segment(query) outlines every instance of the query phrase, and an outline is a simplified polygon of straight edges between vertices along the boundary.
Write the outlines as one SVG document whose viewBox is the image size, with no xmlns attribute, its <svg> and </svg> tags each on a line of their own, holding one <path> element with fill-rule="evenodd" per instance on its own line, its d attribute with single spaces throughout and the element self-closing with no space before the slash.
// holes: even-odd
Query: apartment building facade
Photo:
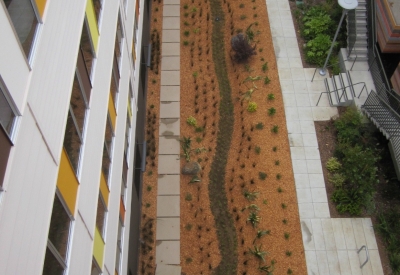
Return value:
<svg viewBox="0 0 400 275">
<path fill-rule="evenodd" d="M 140 204 L 142 161 L 145 156 L 144 135 L 144 126 L 147 68 L 147 52 L 150 0 L 0 0 L 0 7 L 0 170 L 0 274 L 136 274 Z"/>
</svg>

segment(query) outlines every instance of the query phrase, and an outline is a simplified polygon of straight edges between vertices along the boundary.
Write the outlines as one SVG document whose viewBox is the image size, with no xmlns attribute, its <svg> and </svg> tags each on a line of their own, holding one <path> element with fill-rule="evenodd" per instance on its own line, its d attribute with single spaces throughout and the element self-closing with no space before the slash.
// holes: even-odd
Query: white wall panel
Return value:
<svg viewBox="0 0 400 275">
<path fill-rule="evenodd" d="M 8 186 L 3 198 L 2 207 L 2 213 L 0 225 L 0 274 L 41 274 L 44 260 L 44 254 L 47 241 L 47 234 L 49 225 L 55 190 L 55 183 L 58 169 L 49 153 L 42 137 L 30 112 L 27 110 L 21 123 L 16 145 L 13 149 L 14 158 Z"/>
<path fill-rule="evenodd" d="M 2 0 L 0 6 L 0 39 L 1 43 L 0 60 L 0 74 L 13 98 L 18 109 L 22 114 L 26 96 L 26 88 L 29 80 L 30 70 L 27 61 L 19 44 L 18 38 L 15 34 L 11 25 L 12 23 L 8 18 L 7 10 L 6 10 Z"/>
<path fill-rule="evenodd" d="M 33 110 L 52 153 L 57 161 L 60 159 L 61 151 L 69 104 L 79 45 L 84 15 L 86 1 L 76 0 L 70 0 L 68 1 L 48 1 L 46 7 L 47 12 L 44 24 L 39 39 L 36 51 L 28 97 L 28 101 Z"/>
</svg>

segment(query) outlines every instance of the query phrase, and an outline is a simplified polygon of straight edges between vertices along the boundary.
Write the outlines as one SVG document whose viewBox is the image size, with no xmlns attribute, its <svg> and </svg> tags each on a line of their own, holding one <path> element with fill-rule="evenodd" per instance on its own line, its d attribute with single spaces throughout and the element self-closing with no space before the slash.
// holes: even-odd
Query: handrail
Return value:
<svg viewBox="0 0 400 275">
<path fill-rule="evenodd" d="M 321 98 L 322 94 L 327 93 L 331 93 L 336 92 L 340 90 L 344 90 L 343 91 L 341 95 L 338 99 L 338 103 L 339 103 L 344 93 L 346 88 L 353 87 L 359 84 L 363 84 L 363 87 L 357 98 L 361 98 L 360 97 L 365 88 L 368 96 L 368 91 L 365 82 L 359 82 L 348 86 L 342 87 L 331 91 L 321 92 L 320 96 L 316 105 L 317 107 Z"/>
<path fill-rule="evenodd" d="M 352 61 L 352 59 L 348 59 L 350 58 L 347 59 L 342 61 L 340 61 L 334 64 L 329 65 L 325 68 L 333 67 L 335 65 L 342 64 L 343 62 L 343 64 L 347 61 Z M 356 57 L 354 58 L 352 66 L 350 70 L 351 72 L 352 70 L 352 69 L 356 60 L 357 60 L 358 54 L 357 56 L 357 52 L 355 52 Z M 312 83 L 315 76 L 316 70 L 317 72 L 318 67 L 316 68 L 315 68 L 312 79 L 311 80 Z"/>
<path fill-rule="evenodd" d="M 366 255 L 367 257 L 365 261 L 360 267 L 361 270 L 362 268 L 369 260 L 369 253 L 368 249 L 366 245 L 364 245 L 357 251 L 358 255 L 360 251 L 364 248 L 366 252 Z"/>
<path fill-rule="evenodd" d="M 372 90 L 371 89 L 371 93 L 375 93 L 376 96 L 380 99 L 380 103 L 383 103 L 398 119 L 399 121 L 400 119 L 400 115 L 397 111 L 392 108 L 388 102 L 386 102 L 386 100 L 376 92 Z M 386 90 L 384 90 L 392 96 L 391 91 Z M 365 105 L 365 102 L 363 106 L 367 106 L 369 105 Z"/>
</svg>

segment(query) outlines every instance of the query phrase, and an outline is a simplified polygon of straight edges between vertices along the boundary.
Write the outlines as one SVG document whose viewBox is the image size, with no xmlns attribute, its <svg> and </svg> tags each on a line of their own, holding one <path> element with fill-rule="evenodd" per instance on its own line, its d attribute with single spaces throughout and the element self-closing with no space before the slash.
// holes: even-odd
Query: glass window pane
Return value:
<svg viewBox="0 0 400 275">
<path fill-rule="evenodd" d="M 102 0 L 92 0 L 93 2 L 95 13 L 98 25 L 99 25 L 100 17 L 100 15 L 102 7 Z"/>
<path fill-rule="evenodd" d="M 88 72 L 89 75 L 91 76 L 93 62 L 94 56 L 92 45 L 90 39 L 90 37 L 87 24 L 84 22 L 82 31 L 81 38 L 80 46 L 84 57 L 86 68 Z"/>
<path fill-rule="evenodd" d="M 63 275 L 64 271 L 63 267 L 61 265 L 57 260 L 51 251 L 47 247 L 46 251 L 44 264 L 43 273 L 41 274 L 46 275 Z"/>
<path fill-rule="evenodd" d="M 105 135 L 105 142 L 110 154 L 111 154 L 112 150 L 113 132 L 111 123 L 109 117 L 107 119 Z"/>
<path fill-rule="evenodd" d="M 100 275 L 101 273 L 101 272 L 95 263 L 92 261 L 91 274 L 92 275 Z"/>
<path fill-rule="evenodd" d="M 67 255 L 67 250 L 69 238 L 70 227 L 71 221 L 69 216 L 57 195 L 55 195 L 52 213 L 48 238 L 57 250 L 64 261 L 66 261 Z"/>
<path fill-rule="evenodd" d="M 100 194 L 99 194 L 97 210 L 96 219 L 96 225 L 102 236 L 103 236 L 104 230 L 105 217 L 106 213 L 106 209 Z"/>
<path fill-rule="evenodd" d="M 74 79 L 72 92 L 71 99 L 70 103 L 80 132 L 81 137 L 82 136 L 85 118 L 86 108 L 85 100 L 83 96 L 83 92 L 77 77 L 75 73 L 75 77 Z"/>
<path fill-rule="evenodd" d="M 64 143 L 64 147 L 68 155 L 70 162 L 77 174 L 77 170 L 79 161 L 81 145 L 81 140 L 78 134 L 77 129 L 73 120 L 71 112 L 69 110 L 68 114 L 67 123 L 65 132 Z"/>
<path fill-rule="evenodd" d="M 110 157 L 108 153 L 108 151 L 104 145 L 103 150 L 102 168 L 102 170 L 104 175 L 107 182 L 108 182 L 109 173 L 111 161 L 110 162 Z"/>
<path fill-rule="evenodd" d="M 9 136 L 11 136 L 13 127 L 15 120 L 16 116 L 14 113 L 7 100 L 2 89 L 0 87 L 0 122 L 4 129 L 5 129 Z"/>
<path fill-rule="evenodd" d="M 117 78 L 115 74 L 114 70 L 112 70 L 111 82 L 110 87 L 110 91 L 112 95 L 113 101 L 114 99 L 114 103 L 116 106 L 116 97 L 118 90 L 118 83 Z"/>
<path fill-rule="evenodd" d="M 30 51 L 34 40 L 38 22 L 34 9 L 30 0 L 4 0 L 5 4 L 21 44 L 27 58 L 29 58 Z"/>
</svg>

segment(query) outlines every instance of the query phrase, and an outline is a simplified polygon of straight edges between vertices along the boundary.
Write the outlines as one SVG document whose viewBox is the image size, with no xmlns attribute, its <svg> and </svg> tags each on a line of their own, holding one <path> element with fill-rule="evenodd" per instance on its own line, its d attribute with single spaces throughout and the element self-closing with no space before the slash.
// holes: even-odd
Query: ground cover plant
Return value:
<svg viewBox="0 0 400 275">
<path fill-rule="evenodd" d="M 181 175 L 181 233 L 181 258 L 182 272 L 188 274 L 238 274 L 242 275 L 267 274 L 286 274 L 289 268 L 294 274 L 305 274 L 306 270 L 291 163 L 282 98 L 265 3 L 259 0 L 255 0 L 250 4 L 224 0 L 189 0 L 181 3 L 181 136 L 190 137 L 196 146 L 206 148 L 208 152 L 200 152 L 192 158 L 202 166 L 196 182 L 192 182 L 193 176 Z M 200 29 L 196 33 L 192 31 L 185 37 L 185 31 Z M 187 160 L 181 158 L 182 168 Z M 191 200 L 186 200 L 187 194 L 191 194 Z M 201 127 L 202 131 L 196 131 L 196 127 Z M 287 256 L 286 251 L 290 251 L 291 257 Z"/>
</svg>

